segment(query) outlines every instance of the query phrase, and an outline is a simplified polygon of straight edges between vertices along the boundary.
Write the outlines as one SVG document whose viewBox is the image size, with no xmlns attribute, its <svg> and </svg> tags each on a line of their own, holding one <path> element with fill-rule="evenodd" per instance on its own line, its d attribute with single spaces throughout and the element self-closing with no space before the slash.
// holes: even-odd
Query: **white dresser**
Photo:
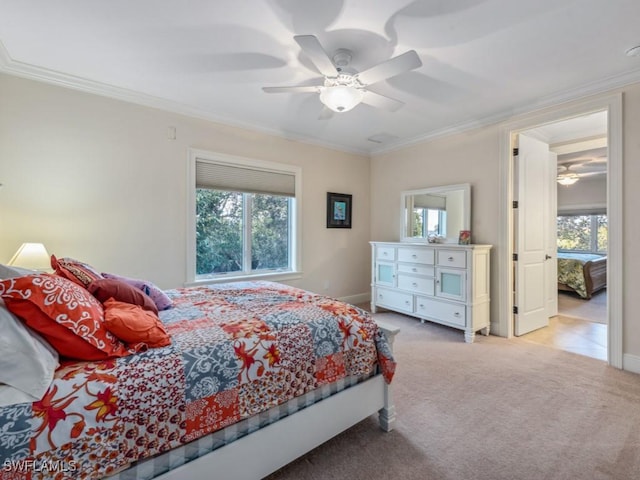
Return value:
<svg viewBox="0 0 640 480">
<path fill-rule="evenodd" d="M 472 245 L 384 242 L 370 242 L 372 246 L 372 281 L 371 304 L 372 312 L 381 307 L 459 329 L 465 331 L 465 342 L 472 343 L 478 330 L 482 330 L 482 334 L 489 335 L 490 325 L 490 245 Z"/>
</svg>

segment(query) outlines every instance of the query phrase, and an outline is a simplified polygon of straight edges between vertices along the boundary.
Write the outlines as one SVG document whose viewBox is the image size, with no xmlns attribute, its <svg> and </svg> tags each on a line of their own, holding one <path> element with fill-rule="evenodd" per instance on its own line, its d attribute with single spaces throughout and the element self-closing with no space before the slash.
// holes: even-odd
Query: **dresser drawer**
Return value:
<svg viewBox="0 0 640 480">
<path fill-rule="evenodd" d="M 434 250 L 430 248 L 420 248 L 402 247 L 398 247 L 398 262 L 404 262 L 419 263 L 423 264 L 432 265 L 434 264 Z"/>
<path fill-rule="evenodd" d="M 462 268 L 466 268 L 466 252 L 457 250 L 437 250 L 437 265 L 441 266 Z"/>
<path fill-rule="evenodd" d="M 377 247 L 376 250 L 376 258 L 379 260 L 385 260 L 394 261 L 395 259 L 395 250 L 397 250 L 393 247 Z"/>
<path fill-rule="evenodd" d="M 375 303 L 380 306 L 387 307 L 394 310 L 400 310 L 411 313 L 413 312 L 413 294 L 380 288 L 376 288 L 376 296 Z"/>
<path fill-rule="evenodd" d="M 397 277 L 397 284 L 400 289 L 412 291 L 412 292 L 430 295 L 434 295 L 434 291 L 435 281 L 434 277 L 429 277 L 415 276 L 399 273 Z"/>
<path fill-rule="evenodd" d="M 455 326 L 464 327 L 466 326 L 466 306 L 439 301 L 423 297 L 416 297 L 416 314 L 422 317 L 423 316 L 428 319 L 439 320 Z"/>
<path fill-rule="evenodd" d="M 435 270 L 433 266 L 429 266 L 420 264 L 397 264 L 397 271 L 399 272 L 419 275 L 430 276 L 435 276 Z"/>
</svg>

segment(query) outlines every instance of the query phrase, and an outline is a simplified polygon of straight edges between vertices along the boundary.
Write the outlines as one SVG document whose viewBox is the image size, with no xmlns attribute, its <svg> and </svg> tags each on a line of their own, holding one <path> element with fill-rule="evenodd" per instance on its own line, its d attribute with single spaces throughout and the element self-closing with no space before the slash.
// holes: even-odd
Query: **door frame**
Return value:
<svg viewBox="0 0 640 480">
<path fill-rule="evenodd" d="M 607 291 L 608 343 L 607 347 L 608 363 L 617 368 L 623 368 L 623 260 L 623 184 L 622 180 L 623 162 L 623 110 L 622 93 L 614 93 L 552 107 L 525 115 L 501 125 L 499 136 L 499 174 L 500 194 L 499 217 L 499 235 L 501 247 L 497 253 L 498 269 L 498 300 L 499 318 L 496 333 L 509 338 L 513 337 L 514 331 L 512 312 L 513 308 L 513 273 L 512 264 L 514 224 L 511 212 L 513 196 L 513 166 L 511 160 L 514 134 L 544 124 L 551 123 L 600 111 L 608 111 L 607 209 L 608 225 Z"/>
</svg>

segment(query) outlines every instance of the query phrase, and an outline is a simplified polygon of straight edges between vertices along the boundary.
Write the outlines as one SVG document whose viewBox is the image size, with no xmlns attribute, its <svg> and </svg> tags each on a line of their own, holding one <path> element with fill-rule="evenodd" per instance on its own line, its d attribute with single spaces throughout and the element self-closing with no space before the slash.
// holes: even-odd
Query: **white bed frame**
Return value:
<svg viewBox="0 0 640 480">
<path fill-rule="evenodd" d="M 395 422 L 395 408 L 393 404 L 390 385 L 386 384 L 382 375 L 379 374 L 363 382 L 329 397 L 231 443 L 187 463 L 156 478 L 160 480 L 181 480 L 187 478 L 193 480 L 208 480 L 215 477 L 224 478 L 228 480 L 246 480 L 263 478 L 371 415 L 378 412 L 380 427 L 387 432 L 392 430 Z M 377 322 L 385 334 L 391 348 L 399 328 Z"/>
</svg>

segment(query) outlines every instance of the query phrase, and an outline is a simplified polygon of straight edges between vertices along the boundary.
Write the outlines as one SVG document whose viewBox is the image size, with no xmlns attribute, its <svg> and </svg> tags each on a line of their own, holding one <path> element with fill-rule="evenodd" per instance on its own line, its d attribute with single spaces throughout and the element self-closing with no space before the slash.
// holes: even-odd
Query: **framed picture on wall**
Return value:
<svg viewBox="0 0 640 480">
<path fill-rule="evenodd" d="M 352 222 L 351 218 L 352 214 L 352 194 L 346 194 L 327 192 L 327 228 L 351 228 Z"/>
</svg>

